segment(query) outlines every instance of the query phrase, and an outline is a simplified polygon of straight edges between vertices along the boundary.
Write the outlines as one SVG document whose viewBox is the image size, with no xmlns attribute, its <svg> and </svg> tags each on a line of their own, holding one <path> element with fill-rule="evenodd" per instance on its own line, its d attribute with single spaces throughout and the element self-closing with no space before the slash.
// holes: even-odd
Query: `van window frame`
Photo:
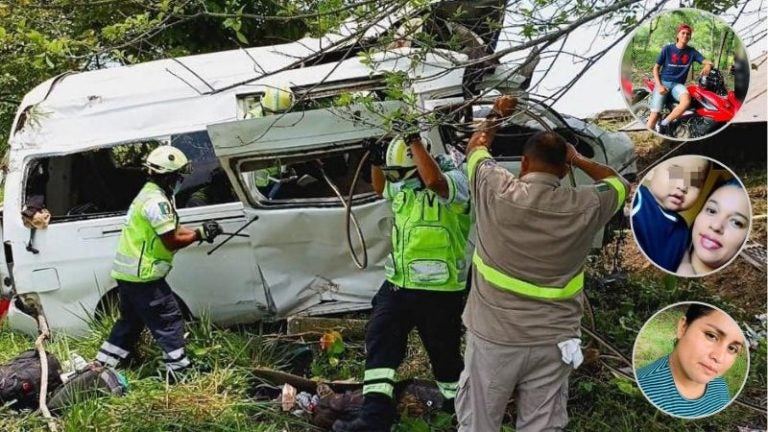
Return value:
<svg viewBox="0 0 768 432">
<path fill-rule="evenodd" d="M 174 138 L 179 136 L 200 133 L 208 133 L 203 129 L 145 138 L 139 138 L 134 140 L 89 148 L 67 153 L 42 153 L 25 158 L 23 171 L 21 197 L 22 209 L 27 205 L 31 172 L 35 161 L 48 160 L 55 158 L 69 157 L 73 158 L 94 151 L 112 151 L 120 146 L 149 144 L 166 145 L 173 145 Z M 103 211 L 92 213 L 83 213 L 71 215 L 51 212 L 51 217 L 49 225 L 87 220 L 102 219 L 125 216 L 136 194 L 130 197 L 128 205 L 124 209 L 118 210 Z M 234 192 L 232 200 L 224 203 L 208 204 L 200 208 L 211 206 L 240 202 Z M 178 209 L 193 209 L 195 206 L 185 206 Z M 208 144 L 213 150 L 213 145 L 209 137 Z M 146 174 L 141 184 L 146 184 Z M 217 156 L 218 167 L 222 167 Z"/>
<path fill-rule="evenodd" d="M 309 150 L 268 153 L 255 156 L 233 158 L 230 162 L 230 167 L 235 174 L 238 182 L 251 207 L 261 209 L 282 209 L 303 207 L 330 208 L 342 208 L 343 204 L 334 194 L 327 197 L 270 199 L 262 195 L 260 191 L 253 193 L 243 175 L 243 165 L 281 159 L 290 160 L 311 160 L 313 156 L 342 155 L 354 151 L 360 151 L 361 155 L 365 153 L 365 149 L 361 141 L 342 143 L 336 143 Z M 371 183 L 371 191 L 355 194 L 351 201 L 351 206 L 372 202 L 383 199 L 373 189 Z M 358 180 L 359 185 L 366 170 L 370 173 L 370 163 L 366 161 L 360 171 Z M 345 201 L 348 199 L 349 190 L 340 189 L 341 194 Z M 349 171 L 353 176 L 360 162 L 349 167 Z M 318 181 L 326 183 L 321 177 Z"/>
</svg>

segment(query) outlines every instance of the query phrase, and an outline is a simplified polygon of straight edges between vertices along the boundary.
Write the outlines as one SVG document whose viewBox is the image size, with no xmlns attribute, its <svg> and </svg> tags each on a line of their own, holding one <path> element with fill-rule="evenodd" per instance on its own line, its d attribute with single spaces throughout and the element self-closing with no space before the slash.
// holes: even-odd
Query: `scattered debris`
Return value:
<svg viewBox="0 0 768 432">
<path fill-rule="evenodd" d="M 757 243 L 750 241 L 742 250 L 740 256 L 763 273 L 766 273 L 766 245 Z"/>
<path fill-rule="evenodd" d="M 295 335 L 311 333 L 317 333 L 322 334 L 331 331 L 336 331 L 342 334 L 348 339 L 364 339 L 367 320 L 357 319 L 297 316 L 288 317 L 287 324 L 287 331 L 288 335 Z"/>
</svg>

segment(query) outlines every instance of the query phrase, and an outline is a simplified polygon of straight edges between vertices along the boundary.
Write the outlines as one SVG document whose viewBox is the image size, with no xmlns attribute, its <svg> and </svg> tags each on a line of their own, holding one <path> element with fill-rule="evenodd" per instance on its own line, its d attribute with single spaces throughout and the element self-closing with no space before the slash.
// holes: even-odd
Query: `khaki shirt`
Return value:
<svg viewBox="0 0 768 432">
<path fill-rule="evenodd" d="M 510 276 L 538 286 L 562 287 L 582 270 L 594 236 L 611 218 L 623 202 L 622 196 L 626 196 L 627 183 L 621 178 L 622 191 L 604 181 L 588 186 L 562 187 L 557 176 L 542 172 L 531 173 L 519 178 L 494 162 L 487 150 L 479 149 L 472 152 L 469 164 L 470 190 L 475 205 L 477 234 L 476 247 L 486 264 Z M 565 300 L 547 300 L 525 297 L 497 287 L 486 281 L 475 268 L 472 273 L 472 287 L 462 319 L 468 329 L 481 338 L 498 344 L 531 346 L 554 344 L 580 335 L 583 292 Z"/>
</svg>

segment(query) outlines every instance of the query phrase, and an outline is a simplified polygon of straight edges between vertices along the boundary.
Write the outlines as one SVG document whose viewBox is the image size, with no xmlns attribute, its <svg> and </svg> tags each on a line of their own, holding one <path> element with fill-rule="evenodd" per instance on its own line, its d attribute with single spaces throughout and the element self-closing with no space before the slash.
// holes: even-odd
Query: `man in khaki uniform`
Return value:
<svg viewBox="0 0 768 432">
<path fill-rule="evenodd" d="M 496 164 L 488 150 L 498 126 L 496 118 L 510 115 L 518 102 L 511 96 L 502 96 L 497 100 L 484 128 L 473 135 L 467 148 L 470 189 L 476 212 L 477 238 L 473 259 L 472 286 L 462 319 L 468 329 L 465 368 L 461 375 L 456 405 L 460 432 L 499 432 L 506 404 L 513 393 L 518 408 L 516 426 L 517 432 L 561 430 L 567 425 L 567 380 L 571 369 L 579 365 L 582 359 L 579 344 L 584 278 L 583 267 L 594 236 L 623 204 L 628 190 L 627 182 L 613 169 L 580 156 L 574 147 L 554 132 L 539 132 L 526 142 L 519 177 Z M 572 188 L 560 185 L 560 180 L 569 172 L 569 165 L 579 168 L 596 181 L 595 185 Z"/>
</svg>

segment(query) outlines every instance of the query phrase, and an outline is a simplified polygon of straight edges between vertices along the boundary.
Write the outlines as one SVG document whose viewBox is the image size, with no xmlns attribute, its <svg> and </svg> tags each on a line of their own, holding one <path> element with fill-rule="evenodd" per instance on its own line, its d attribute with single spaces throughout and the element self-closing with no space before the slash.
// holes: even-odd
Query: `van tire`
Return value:
<svg viewBox="0 0 768 432">
<path fill-rule="evenodd" d="M 118 314 L 119 302 L 117 287 L 114 287 L 102 296 L 97 305 L 93 315 L 96 320 L 101 320 L 105 317 L 114 314 Z M 175 292 L 173 294 L 181 309 L 183 318 L 187 322 L 194 321 L 195 319 L 187 305 Z"/>
</svg>

